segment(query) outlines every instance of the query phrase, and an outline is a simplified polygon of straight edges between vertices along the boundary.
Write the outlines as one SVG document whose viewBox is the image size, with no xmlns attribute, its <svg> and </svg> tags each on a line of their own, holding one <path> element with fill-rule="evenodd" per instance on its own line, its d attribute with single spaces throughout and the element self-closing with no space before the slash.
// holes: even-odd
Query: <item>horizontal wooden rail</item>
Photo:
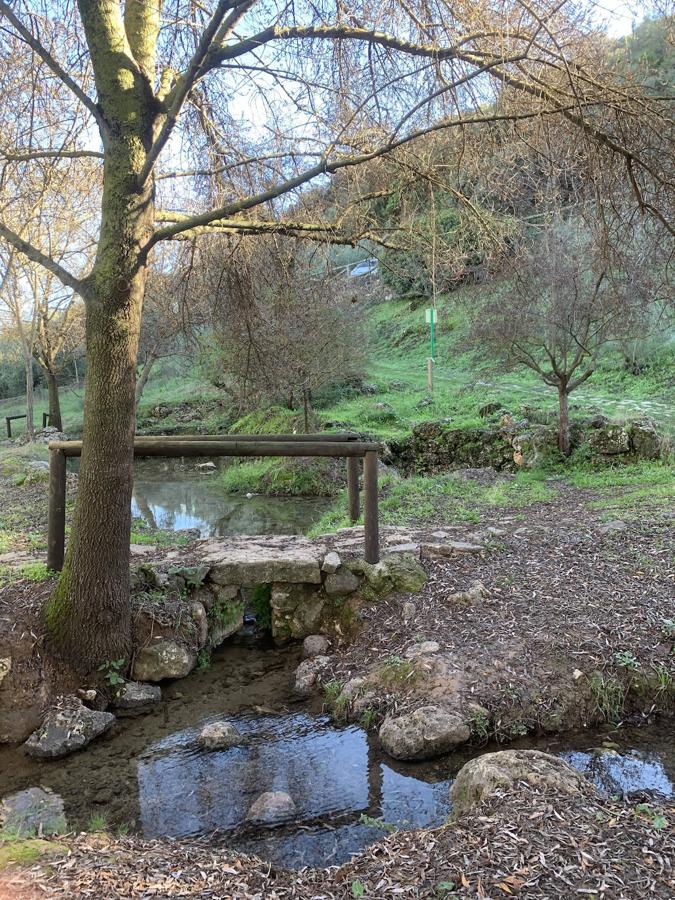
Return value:
<svg viewBox="0 0 675 900">
<path fill-rule="evenodd" d="M 27 414 L 19 414 L 13 415 L 5 416 L 7 434 L 8 438 L 12 438 L 11 423 L 12 421 L 22 419 L 27 419 Z M 45 428 L 50 417 L 50 413 L 44 412 L 42 414 L 42 428 Z"/>
<path fill-rule="evenodd" d="M 369 452 L 377 452 L 380 448 L 379 444 L 371 442 L 352 441 L 340 442 L 309 441 L 279 442 L 273 440 L 183 441 L 170 439 L 161 442 L 149 441 L 139 438 L 134 441 L 134 457 L 161 457 L 176 458 L 205 456 L 214 457 L 218 456 L 291 457 L 362 457 Z M 49 443 L 49 450 L 58 450 L 64 453 L 66 457 L 80 457 L 82 452 L 82 441 L 53 441 Z"/>
<path fill-rule="evenodd" d="M 173 458 L 196 457 L 346 457 L 349 511 L 352 522 L 359 518 L 359 472 L 358 459 L 363 457 L 364 522 L 365 560 L 373 564 L 379 562 L 378 481 L 378 453 L 381 448 L 378 443 L 358 440 L 350 433 L 327 435 L 277 435 L 266 437 L 260 435 L 188 436 L 135 438 L 133 448 L 135 457 L 156 457 Z M 65 546 L 66 458 L 81 457 L 83 445 L 82 441 L 51 441 L 49 445 L 50 455 L 50 479 L 48 533 L 48 568 L 59 572 L 63 566 Z"/>
<path fill-rule="evenodd" d="M 359 435 L 351 432 L 336 432 L 329 434 L 234 434 L 204 435 L 198 434 L 156 435 L 136 435 L 135 441 L 167 442 L 174 441 L 184 442 L 189 441 L 213 442 L 224 441 L 255 441 L 268 440 L 276 442 L 336 442 L 355 441 L 359 440 Z"/>
</svg>

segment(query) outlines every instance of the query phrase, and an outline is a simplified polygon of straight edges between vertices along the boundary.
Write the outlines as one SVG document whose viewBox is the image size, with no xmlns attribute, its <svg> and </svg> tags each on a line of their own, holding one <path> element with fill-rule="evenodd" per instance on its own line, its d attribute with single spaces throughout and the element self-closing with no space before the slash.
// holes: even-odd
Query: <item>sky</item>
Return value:
<svg viewBox="0 0 675 900">
<path fill-rule="evenodd" d="M 616 38 L 629 34 L 632 29 L 633 23 L 638 24 L 643 19 L 648 5 L 637 0 L 633 0 L 629 3 L 624 0 L 593 0 L 597 10 L 598 20 L 605 25 L 610 36 Z M 644 12 L 639 11 L 640 6 L 644 6 Z"/>
</svg>

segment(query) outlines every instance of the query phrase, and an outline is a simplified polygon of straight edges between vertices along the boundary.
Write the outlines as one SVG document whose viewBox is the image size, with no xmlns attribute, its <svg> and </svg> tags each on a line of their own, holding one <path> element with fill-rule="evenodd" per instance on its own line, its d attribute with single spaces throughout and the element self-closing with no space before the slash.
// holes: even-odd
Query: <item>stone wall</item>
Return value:
<svg viewBox="0 0 675 900">
<path fill-rule="evenodd" d="M 142 565 L 134 571 L 134 657 L 132 676 L 135 680 L 156 682 L 186 676 L 197 663 L 200 653 L 208 652 L 243 628 L 246 613 L 256 618 L 258 625 L 269 629 L 276 643 L 281 644 L 317 633 L 339 638 L 351 636 L 358 628 L 358 614 L 362 603 L 387 592 L 419 590 L 427 577 L 419 562 L 419 546 L 416 553 L 406 552 L 404 544 L 399 551 L 386 554 L 378 565 L 369 565 L 363 559 L 329 549 L 325 543 L 295 536 L 269 536 L 205 541 L 201 546 L 197 563 L 188 566 Z"/>
<path fill-rule="evenodd" d="M 496 411 L 486 404 L 487 415 L 498 420 L 490 426 L 469 428 L 453 428 L 450 422 L 424 422 L 414 427 L 408 438 L 390 443 L 388 460 L 407 475 L 418 474 L 426 475 L 458 468 L 491 467 L 498 471 L 534 466 L 547 456 L 557 452 L 557 424 L 541 420 L 549 418 L 529 409 L 526 416 L 515 416 L 502 410 Z M 621 461 L 632 462 L 642 459 L 655 460 L 666 454 L 667 443 L 652 420 L 644 419 L 614 423 L 602 415 L 571 422 L 571 442 L 573 449 L 585 445 L 591 455 L 599 461 Z"/>
</svg>

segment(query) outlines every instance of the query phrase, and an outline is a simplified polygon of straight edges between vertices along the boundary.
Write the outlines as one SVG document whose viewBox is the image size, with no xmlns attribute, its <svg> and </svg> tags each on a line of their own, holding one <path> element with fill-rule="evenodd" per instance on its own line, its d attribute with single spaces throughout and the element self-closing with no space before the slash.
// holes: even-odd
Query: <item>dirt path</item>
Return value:
<svg viewBox="0 0 675 900">
<path fill-rule="evenodd" d="M 564 730 L 638 711 L 648 715 L 652 706 L 665 709 L 672 703 L 675 680 L 675 580 L 673 515 L 665 514 L 641 521 L 601 523 L 590 492 L 563 487 L 556 500 L 516 511 L 507 510 L 480 525 L 483 532 L 490 526 L 495 530 L 488 551 L 426 563 L 430 577 L 420 595 L 390 597 L 363 610 L 363 631 L 352 644 L 337 649 L 331 664 L 331 676 L 341 684 L 357 676 L 369 679 L 361 694 L 374 690 L 380 718 L 385 709 L 403 709 L 429 700 L 466 711 L 475 703 L 488 710 L 490 735 L 505 740 L 537 729 Z M 439 645 L 434 652 L 418 655 L 416 648 L 430 641 Z"/>
</svg>

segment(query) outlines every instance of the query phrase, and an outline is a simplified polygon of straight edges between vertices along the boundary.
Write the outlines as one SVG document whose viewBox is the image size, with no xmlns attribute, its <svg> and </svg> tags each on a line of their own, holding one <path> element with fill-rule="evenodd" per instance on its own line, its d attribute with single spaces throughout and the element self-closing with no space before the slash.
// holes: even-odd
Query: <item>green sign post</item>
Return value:
<svg viewBox="0 0 675 900">
<path fill-rule="evenodd" d="M 430 326 L 430 341 L 431 345 L 430 350 L 430 356 L 432 360 L 435 360 L 435 328 L 437 321 L 437 310 L 432 307 L 425 309 L 426 321 Z"/>
</svg>

